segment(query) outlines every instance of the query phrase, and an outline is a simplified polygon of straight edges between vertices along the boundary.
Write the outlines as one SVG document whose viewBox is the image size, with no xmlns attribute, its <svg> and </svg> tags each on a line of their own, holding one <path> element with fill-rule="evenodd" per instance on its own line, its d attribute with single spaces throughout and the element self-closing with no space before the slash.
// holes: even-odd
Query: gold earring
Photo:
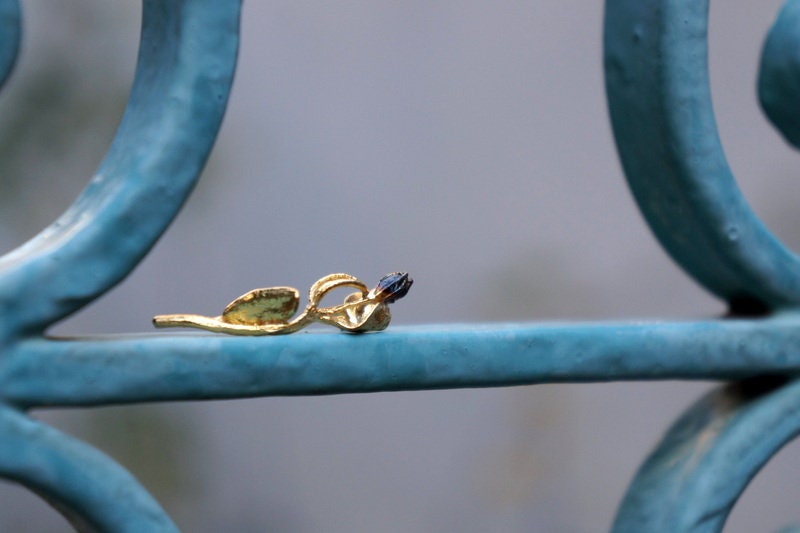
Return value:
<svg viewBox="0 0 800 533">
<path fill-rule="evenodd" d="M 350 275 L 341 273 L 328 275 L 315 282 L 309 290 L 309 302 L 303 311 L 293 319 L 299 304 L 299 292 L 293 287 L 271 287 L 252 290 L 231 302 L 218 317 L 189 314 L 158 315 L 152 319 L 156 328 L 177 327 L 192 327 L 225 334 L 255 336 L 293 333 L 314 322 L 319 322 L 337 327 L 345 331 L 355 333 L 384 330 L 388 325 L 391 318 L 388 305 L 405 296 L 413 283 L 413 279 L 406 273 L 396 272 L 382 277 L 372 291 L 360 280 Z M 349 294 L 340 305 L 320 308 L 319 303 L 328 292 L 341 287 L 353 287 L 357 291 Z"/>
</svg>

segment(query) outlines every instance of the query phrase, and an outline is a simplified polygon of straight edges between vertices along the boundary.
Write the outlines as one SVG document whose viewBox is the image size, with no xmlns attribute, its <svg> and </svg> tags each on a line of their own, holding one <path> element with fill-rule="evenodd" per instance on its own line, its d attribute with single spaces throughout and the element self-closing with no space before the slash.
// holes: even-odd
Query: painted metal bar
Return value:
<svg viewBox="0 0 800 533">
<path fill-rule="evenodd" d="M 22 484 L 43 497 L 65 516 L 77 530 L 82 532 L 157 533 L 176 533 L 178 529 L 162 509 L 134 477 L 104 454 L 89 446 L 54 429 L 29 418 L 22 413 L 0 404 L 0 476 Z"/>
<path fill-rule="evenodd" d="M 0 88 L 4 85 L 13 70 L 19 52 L 21 37 L 21 12 L 18 0 L 0 0 Z"/>
<path fill-rule="evenodd" d="M 36 336 L 53 322 L 70 314 L 112 287 L 135 267 L 172 220 L 198 178 L 219 129 L 232 83 L 238 45 L 240 0 L 145 0 L 138 64 L 129 103 L 110 150 L 83 194 L 63 216 L 28 243 L 0 259 L 0 344 L 4 357 L 19 338 Z M 24 413 L 4 403 L 0 405 L 0 476 L 20 483 L 42 496 L 66 517 L 77 530 L 89 532 L 177 532 L 177 527 L 149 494 L 123 467 L 93 448 L 29 418 Z M 0 86 L 9 76 L 20 48 L 20 5 L 15 0 L 0 0 Z"/>
<path fill-rule="evenodd" d="M 780 243 L 763 225 L 749 207 L 737 187 L 721 146 L 712 107 L 707 60 L 708 0 L 607 0 L 605 16 L 605 58 L 606 84 L 611 118 L 618 149 L 627 178 L 638 203 L 655 234 L 670 254 L 685 270 L 710 291 L 730 302 L 734 312 L 750 313 L 800 304 L 800 259 Z M 797 26 L 788 30 L 797 33 Z"/>
<path fill-rule="evenodd" d="M 708 0 L 606 0 L 605 55 L 610 111 L 622 161 L 635 196 L 655 233 L 673 257 L 706 288 L 729 301 L 735 314 L 774 311 L 764 318 L 687 322 L 407 327 L 357 336 L 314 332 L 266 339 L 201 334 L 124 336 L 66 339 L 44 338 L 44 328 L 101 295 L 131 271 L 174 217 L 199 175 L 221 123 L 233 77 L 238 45 L 240 0 L 145 0 L 139 62 L 129 105 L 107 157 L 81 197 L 58 221 L 25 245 L 0 260 L 0 475 L 21 482 L 54 502 L 79 529 L 89 531 L 175 531 L 174 524 L 129 474 L 97 451 L 29 418 L 20 410 L 48 406 L 84 406 L 139 402 L 501 386 L 543 383 L 673 379 L 747 380 L 707 397 L 679 421 L 637 477 L 617 517 L 616 532 L 719 532 L 729 510 L 754 473 L 800 429 L 800 382 L 763 376 L 800 374 L 800 261 L 760 223 L 739 193 L 719 142 L 711 106 L 707 60 Z M 800 63 L 783 49 L 800 36 L 800 0 L 789 0 L 771 31 L 762 57 L 761 103 L 788 139 L 792 140 L 794 84 Z M 0 0 L 0 82 L 10 73 L 19 48 L 19 4 L 13 0 Z"/>
<path fill-rule="evenodd" d="M 20 343 L 0 359 L 0 399 L 22 407 L 89 405 L 168 400 L 191 400 L 261 396 L 330 394 L 383 391 L 505 386 L 540 383 L 630 380 L 695 379 L 699 380 L 736 379 L 764 374 L 800 372 L 800 314 L 786 314 L 767 319 L 672 323 L 458 326 L 392 328 L 379 334 L 350 335 L 318 333 L 266 338 L 230 337 L 211 334 L 120 336 L 74 340 L 31 339 Z"/>
<path fill-rule="evenodd" d="M 758 81 L 758 90 L 759 100 L 766 115 L 789 143 L 796 148 L 800 147 L 800 106 L 797 99 L 800 94 L 800 0 L 788 0 L 783 6 L 769 32 L 762 51 Z"/>
<path fill-rule="evenodd" d="M 39 334 L 49 325 L 82 307 L 123 279 L 152 246 L 178 211 L 197 179 L 214 142 L 228 100 L 238 49 L 240 0 L 145 0 L 138 65 L 129 103 L 110 150 L 85 191 L 63 216 L 28 243 L 0 259 L 0 316 L 4 326 L 0 335 L 11 336 Z"/>
<path fill-rule="evenodd" d="M 713 533 L 721 531 L 733 506 L 750 481 L 772 456 L 800 433 L 800 380 L 783 377 L 771 377 L 727 385 L 706 396 L 684 414 L 669 431 L 638 472 L 618 512 L 612 533 Z"/>
</svg>

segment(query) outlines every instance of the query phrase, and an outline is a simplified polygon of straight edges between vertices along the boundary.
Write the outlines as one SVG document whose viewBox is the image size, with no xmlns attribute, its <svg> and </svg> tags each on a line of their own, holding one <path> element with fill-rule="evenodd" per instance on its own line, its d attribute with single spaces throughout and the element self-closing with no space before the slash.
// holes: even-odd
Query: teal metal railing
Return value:
<svg viewBox="0 0 800 533">
<path fill-rule="evenodd" d="M 658 239 L 691 276 L 731 305 L 728 318 L 695 322 L 493 326 L 439 326 L 395 327 L 379 335 L 355 336 L 334 333 L 263 339 L 205 335 L 146 335 L 72 339 L 47 337 L 47 327 L 93 301 L 127 275 L 165 230 L 195 183 L 216 137 L 232 83 L 238 44 L 240 0 L 145 0 L 139 60 L 129 103 L 111 148 L 86 190 L 64 215 L 34 239 L 0 259 L 0 474 L 39 493 L 82 531 L 176 531 L 174 523 L 134 477 L 102 453 L 28 416 L 37 407 L 106 405 L 135 402 L 500 386 L 540 383 L 678 379 L 728 381 L 681 416 L 637 474 L 618 512 L 613 531 L 631 533 L 720 532 L 733 504 L 755 474 L 787 442 L 800 433 L 800 382 L 793 377 L 800 368 L 800 261 L 761 224 L 738 191 L 722 152 L 711 106 L 707 61 L 708 0 L 606 0 L 605 63 L 611 116 L 620 155 L 634 195 Z M 800 138 L 800 114 L 795 100 L 800 81 L 800 0 L 786 2 L 765 44 L 759 81 L 760 98 L 767 114 L 792 144 Z M 0 82 L 5 80 L 15 61 L 20 35 L 20 9 L 16 0 L 0 0 Z"/>
</svg>

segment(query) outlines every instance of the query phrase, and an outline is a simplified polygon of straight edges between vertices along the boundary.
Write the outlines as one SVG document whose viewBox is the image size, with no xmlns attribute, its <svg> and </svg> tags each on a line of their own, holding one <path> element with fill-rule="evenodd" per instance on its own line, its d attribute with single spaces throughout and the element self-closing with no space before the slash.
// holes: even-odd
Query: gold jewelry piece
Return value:
<svg viewBox="0 0 800 533">
<path fill-rule="evenodd" d="M 293 333 L 316 321 L 335 326 L 345 331 L 356 333 L 383 330 L 388 326 L 391 317 L 388 305 L 405 296 L 414 281 L 407 273 L 395 272 L 382 277 L 375 288 L 371 290 L 360 280 L 347 274 L 339 273 L 326 276 L 312 284 L 309 293 L 309 302 L 301 314 L 292 319 L 299 305 L 299 292 L 293 287 L 271 287 L 252 290 L 229 303 L 221 315 L 216 317 L 188 314 L 159 315 L 153 318 L 153 323 L 156 328 L 177 327 L 192 327 L 220 333 L 254 336 Z M 329 291 L 343 287 L 350 287 L 358 289 L 347 296 L 342 304 L 329 307 L 319 307 L 319 303 Z"/>
</svg>

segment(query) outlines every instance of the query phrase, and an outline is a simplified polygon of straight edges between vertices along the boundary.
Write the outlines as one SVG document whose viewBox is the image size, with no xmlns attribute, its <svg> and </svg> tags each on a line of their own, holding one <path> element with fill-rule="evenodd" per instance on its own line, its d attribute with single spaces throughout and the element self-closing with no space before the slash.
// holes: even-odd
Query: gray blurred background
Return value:
<svg viewBox="0 0 800 533">
<path fill-rule="evenodd" d="M 366 1 L 278 0 L 245 4 L 239 66 L 229 109 L 215 150 L 197 189 L 179 218 L 140 267 L 117 289 L 54 330 L 60 334 L 148 331 L 153 314 L 186 311 L 215 314 L 234 297 L 256 286 L 289 285 L 304 289 L 322 275 L 342 270 L 371 281 L 392 270 L 409 270 L 417 281 L 409 296 L 393 308 L 394 323 L 694 318 L 720 315 L 725 309 L 678 270 L 650 235 L 627 190 L 615 152 L 606 112 L 601 63 L 602 1 L 554 0 Z M 97 445 L 133 471 L 187 532 L 485 532 L 605 532 L 632 474 L 674 418 L 713 384 L 699 383 L 632 383 L 267 399 L 38 412 L 36 416 Z M 140 11 L 138 2 L 24 0 L 26 37 L 17 71 L 0 98 L 0 245 L 5 252 L 25 241 L 64 210 L 87 181 L 108 146 L 124 106 L 135 63 Z M 781 2 L 730 0 L 712 6 L 711 65 L 716 110 L 730 162 L 755 210 L 788 245 L 800 246 L 796 157 L 764 120 L 756 104 L 754 86 L 761 41 Z M 737 506 L 726 532 L 769 531 L 796 520 L 800 447 L 791 445 L 769 464 Z M 68 531 L 67 523 L 34 496 L 11 484 L 0 485 L 0 531 Z"/>
</svg>

